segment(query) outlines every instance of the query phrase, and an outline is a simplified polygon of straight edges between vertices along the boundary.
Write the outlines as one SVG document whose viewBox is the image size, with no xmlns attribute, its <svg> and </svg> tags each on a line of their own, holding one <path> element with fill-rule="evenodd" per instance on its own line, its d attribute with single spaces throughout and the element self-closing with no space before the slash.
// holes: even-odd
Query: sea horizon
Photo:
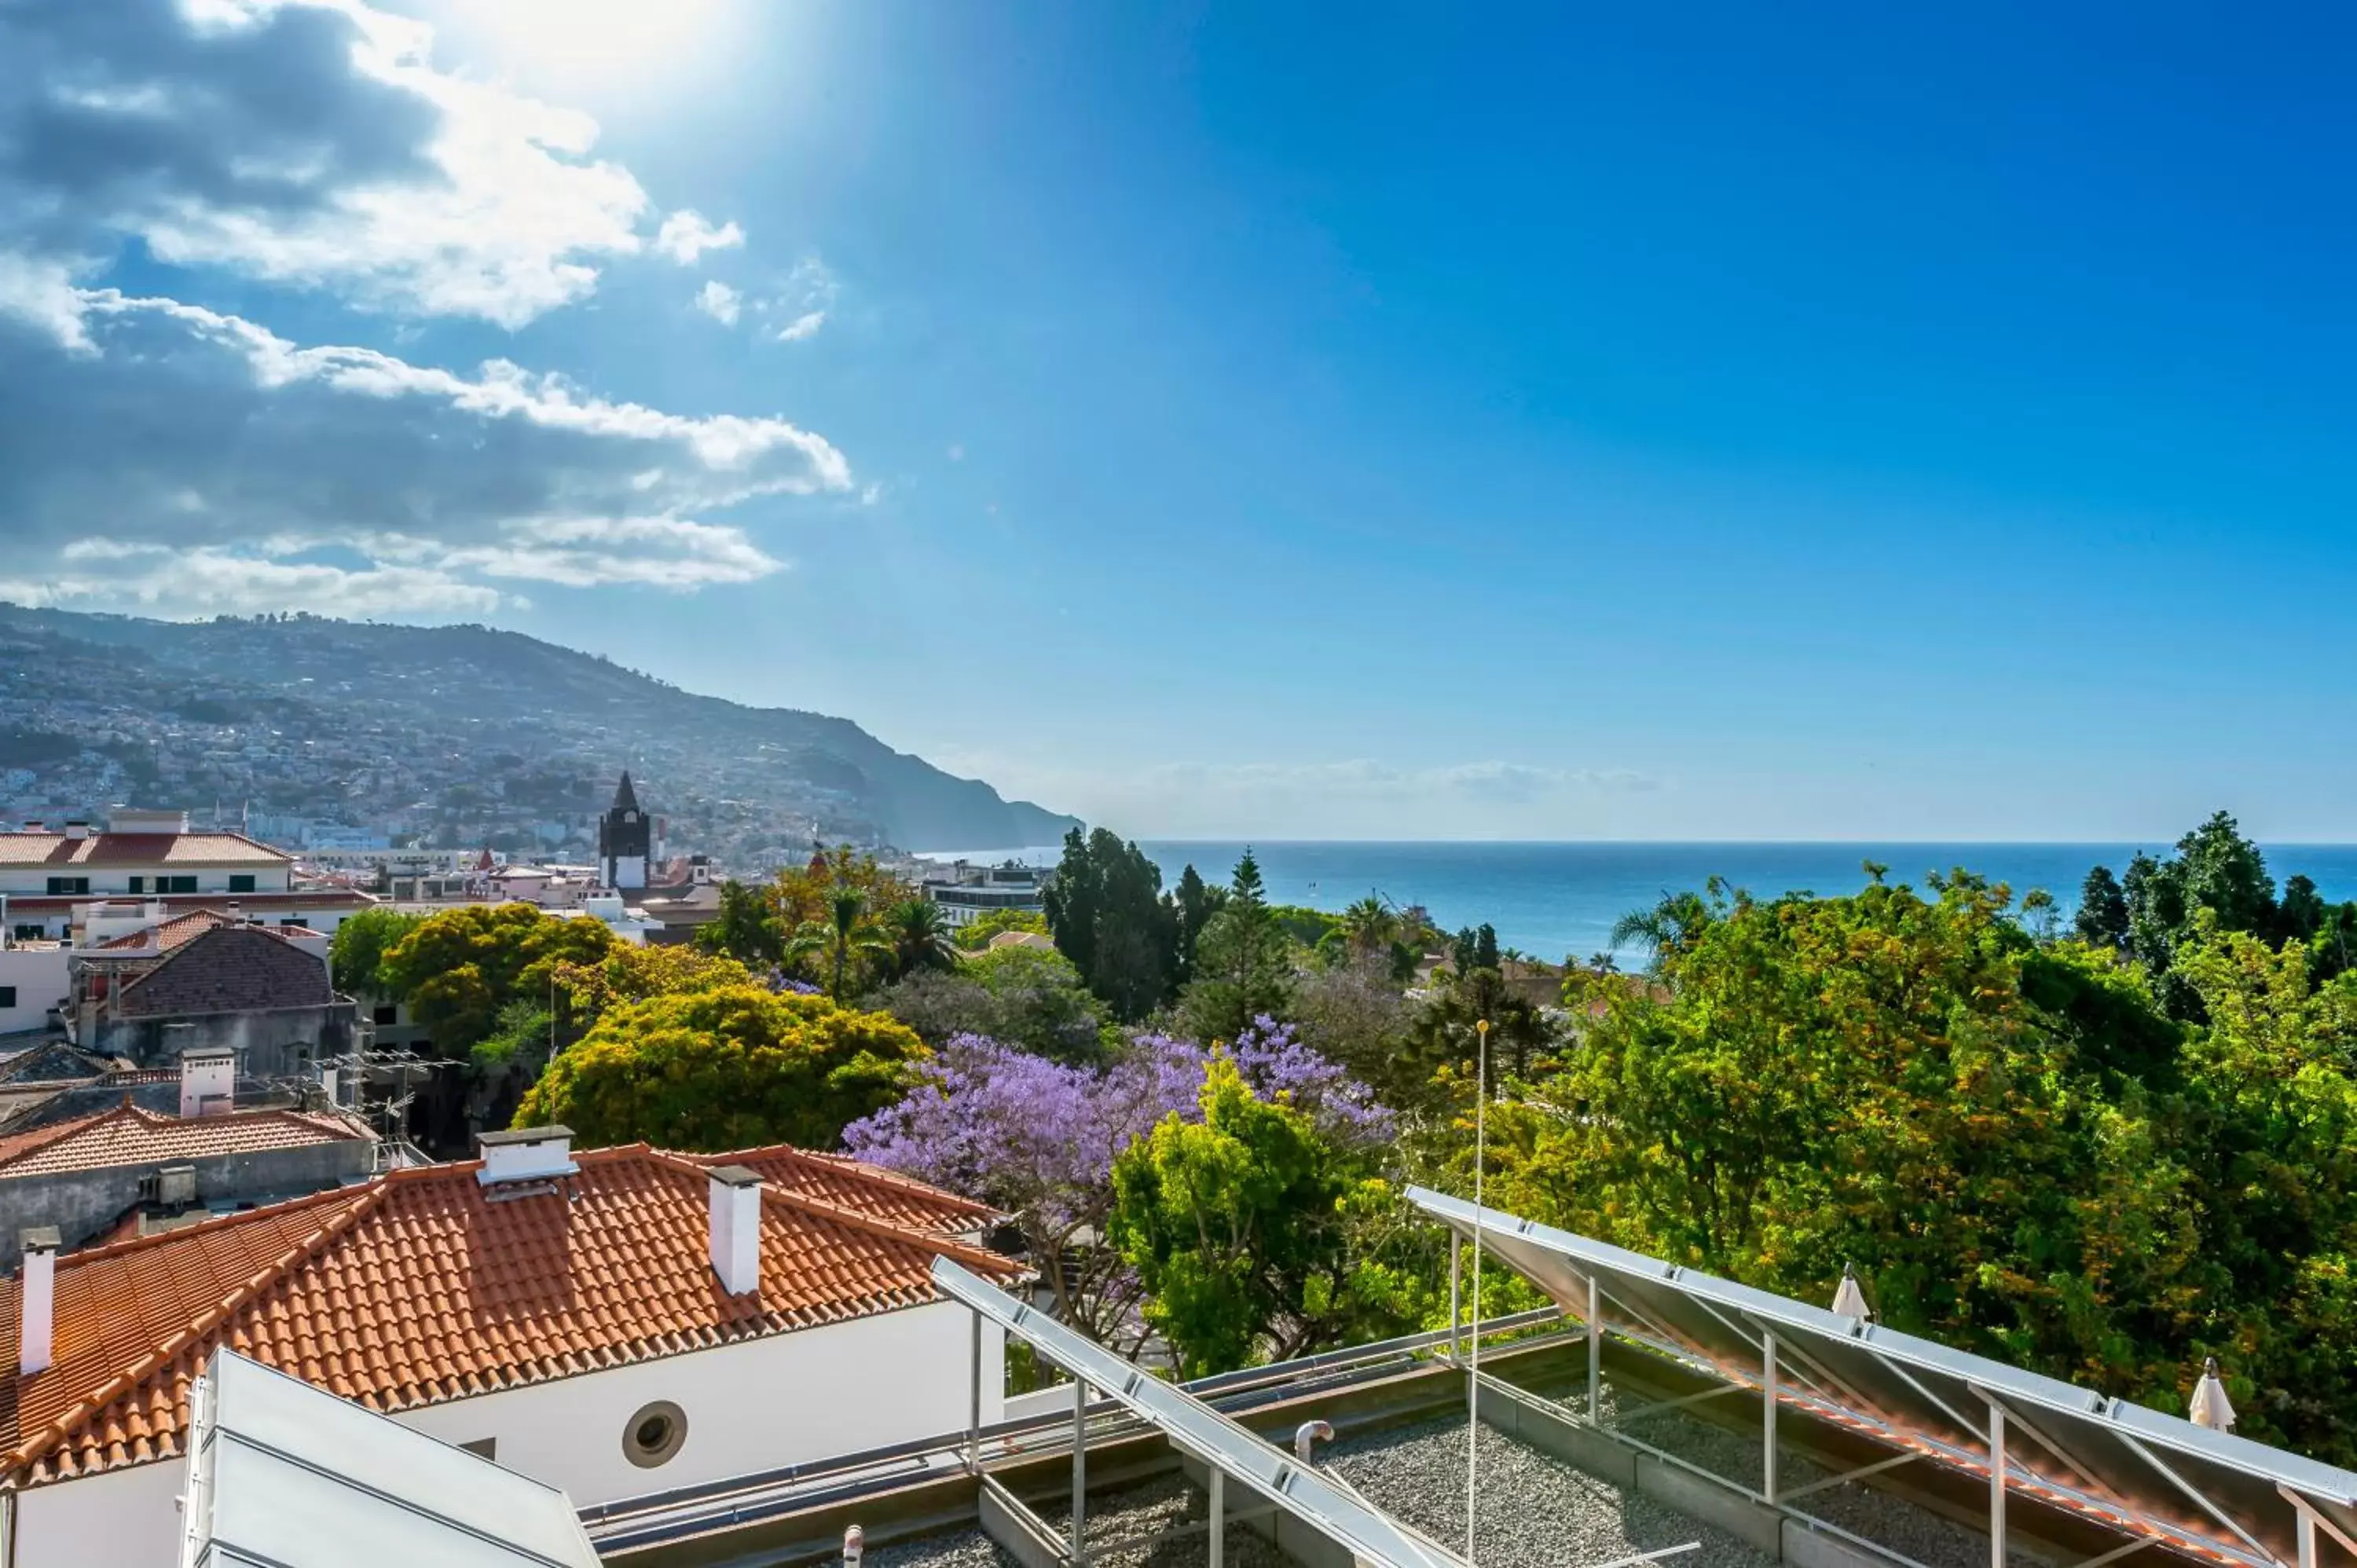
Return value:
<svg viewBox="0 0 2357 1568">
<path fill-rule="evenodd" d="M 1674 893 L 1703 890 L 1712 876 L 1761 898 L 1803 892 L 1831 897 L 1854 893 L 1867 884 L 1867 861 L 1887 866 L 1886 880 L 1922 887 L 1929 874 L 1962 869 L 2008 886 L 2018 898 L 2037 888 L 2052 895 L 2059 921 L 2072 919 L 2084 875 L 2099 863 L 2120 874 L 2135 854 L 2166 855 L 2176 841 L 1954 840 L 1521 840 L 1210 839 L 1136 840 L 1171 887 L 1190 863 L 1206 881 L 1224 883 L 1245 848 L 1253 851 L 1270 901 L 1336 911 L 1372 893 L 1399 907 L 1422 906 L 1444 930 L 1491 923 L 1501 945 L 1552 962 L 1611 950 L 1610 930 L 1619 918 Z M 2289 875 L 2307 874 L 2328 901 L 2357 898 L 2357 843 L 2287 843 L 2259 845 L 2278 889 Z M 926 852 L 924 859 L 1052 865 L 1061 854 L 1060 844 L 980 852 Z M 1621 949 L 1621 961 L 1643 956 Z"/>
</svg>

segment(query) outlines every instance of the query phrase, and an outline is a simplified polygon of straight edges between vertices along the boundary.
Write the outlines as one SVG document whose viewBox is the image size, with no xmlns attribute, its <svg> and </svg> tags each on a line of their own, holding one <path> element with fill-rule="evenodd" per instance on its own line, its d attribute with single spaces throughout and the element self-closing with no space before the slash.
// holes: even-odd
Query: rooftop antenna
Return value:
<svg viewBox="0 0 2357 1568">
<path fill-rule="evenodd" d="M 1469 1430 L 1467 1465 L 1466 1558 L 1469 1564 L 1476 1563 L 1475 1509 L 1478 1467 L 1480 1348 L 1481 1334 L 1481 1251 L 1483 1186 L 1486 1150 L 1487 1044 L 1491 1025 L 1487 1018 L 1478 1020 L 1476 1143 L 1476 1157 L 1472 1246 L 1471 1338 L 1469 1367 Z"/>
</svg>

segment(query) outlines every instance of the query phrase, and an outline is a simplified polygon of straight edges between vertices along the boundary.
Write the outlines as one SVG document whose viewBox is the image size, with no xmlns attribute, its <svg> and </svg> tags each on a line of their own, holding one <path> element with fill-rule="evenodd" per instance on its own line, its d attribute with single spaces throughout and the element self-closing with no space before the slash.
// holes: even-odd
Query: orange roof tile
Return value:
<svg viewBox="0 0 2357 1568">
<path fill-rule="evenodd" d="M 375 1136 L 361 1124 L 337 1115 L 269 1108 L 193 1118 L 161 1115 L 132 1105 L 127 1099 L 123 1105 L 0 1140 L 0 1179 L 245 1154 Z"/>
<path fill-rule="evenodd" d="M 291 865 L 294 857 L 234 832 L 94 832 L 78 840 L 60 832 L 0 832 L 0 865 L 166 865 L 197 866 Z"/>
<path fill-rule="evenodd" d="M 875 1215 L 907 1229 L 939 1236 L 959 1235 L 1002 1218 L 993 1208 L 843 1155 L 805 1150 L 792 1145 L 780 1144 L 731 1154 L 686 1155 L 703 1165 L 738 1165 L 752 1169 L 766 1181 L 786 1190 Z"/>
<path fill-rule="evenodd" d="M 1022 1273 L 1009 1260 L 790 1187 L 763 1183 L 759 1288 L 740 1297 L 722 1291 L 708 1262 L 708 1177 L 704 1163 L 638 1145 L 576 1154 L 579 1172 L 544 1192 L 481 1188 L 476 1162 L 393 1171 L 370 1182 L 169 1232 L 65 1255 L 57 1262 L 55 1363 L 39 1374 L 0 1381 L 0 1475 L 31 1485 L 178 1455 L 190 1386 L 212 1349 L 222 1344 L 380 1412 L 392 1412 L 932 1301 L 931 1262 L 942 1254 L 1003 1279 Z M 21 1283 L 0 1281 L 0 1349 L 16 1356 Z"/>
<path fill-rule="evenodd" d="M 169 918 L 152 928 L 113 938 L 96 944 L 96 951 L 135 950 L 168 951 L 213 929 L 242 923 L 240 918 L 219 909 L 205 907 Z"/>
</svg>

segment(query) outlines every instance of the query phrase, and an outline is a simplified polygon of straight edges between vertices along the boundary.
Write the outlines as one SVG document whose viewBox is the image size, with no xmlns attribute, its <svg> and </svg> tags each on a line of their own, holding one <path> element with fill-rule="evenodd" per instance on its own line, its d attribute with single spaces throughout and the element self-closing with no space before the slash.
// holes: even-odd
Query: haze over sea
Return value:
<svg viewBox="0 0 2357 1568">
<path fill-rule="evenodd" d="M 1575 843 L 1267 841 L 1252 843 L 1272 901 L 1338 910 L 1373 890 L 1398 905 L 1422 904 L 1445 930 L 1490 921 L 1502 945 L 1550 961 L 1602 951 L 1619 918 L 1675 891 L 1700 890 L 1714 874 L 1761 898 L 1803 890 L 1824 896 L 1850 895 L 1865 885 L 1867 859 L 1889 866 L 1888 880 L 1922 886 L 1925 873 L 1963 867 L 2023 893 L 2040 887 L 2055 896 L 2065 921 L 2075 912 L 2078 892 L 2089 867 L 2103 863 L 2120 874 L 2138 850 L 2163 856 L 2167 843 Z M 2328 901 L 2357 897 L 2357 844 L 2262 846 L 2278 888 L 2289 875 L 2307 874 Z M 1246 846 L 1243 842 L 1140 841 L 1170 886 L 1190 862 L 1206 880 L 1223 883 Z M 1022 851 L 1025 860 L 1053 865 L 1058 849 Z"/>
</svg>

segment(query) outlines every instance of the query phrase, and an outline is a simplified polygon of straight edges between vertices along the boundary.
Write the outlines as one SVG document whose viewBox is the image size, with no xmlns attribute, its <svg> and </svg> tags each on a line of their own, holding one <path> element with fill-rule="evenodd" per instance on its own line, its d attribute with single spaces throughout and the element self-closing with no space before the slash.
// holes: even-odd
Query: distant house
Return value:
<svg viewBox="0 0 2357 1568">
<path fill-rule="evenodd" d="M 8 1227 L 0 1237 L 0 1268 L 16 1264 L 22 1230 L 52 1227 L 67 1251 L 110 1231 L 135 1235 L 273 1200 L 297 1197 L 365 1177 L 375 1168 L 378 1139 L 365 1125 L 340 1113 L 288 1109 L 228 1110 L 234 1061 L 224 1052 L 184 1058 L 178 1114 L 158 1113 L 123 1100 L 112 1108 L 0 1138 L 0 1211 Z"/>
<path fill-rule="evenodd" d="M 0 926 L 0 1039 L 56 1028 L 58 1010 L 67 993 L 67 953 L 63 943 L 10 938 L 5 926 Z"/>
<path fill-rule="evenodd" d="M 0 1398 L 0 1487 L 11 1489 L 18 1568 L 175 1561 L 192 1381 L 221 1345 L 565 1491 L 583 1508 L 965 1428 L 974 1355 L 982 1356 L 982 1421 L 1002 1416 L 1003 1339 L 931 1283 L 937 1256 L 1011 1283 L 1020 1267 L 956 1238 L 992 1218 L 983 1207 L 858 1165 L 775 1149 L 687 1157 L 637 1145 L 576 1153 L 561 1127 L 485 1135 L 480 1160 L 394 1171 L 353 1187 L 62 1256 L 53 1236 L 36 1236 L 16 1278 L 0 1282 L 0 1376 L 14 1374 L 13 1398 Z"/>
<path fill-rule="evenodd" d="M 1045 880 L 1039 869 L 1013 862 L 992 867 L 974 867 L 961 862 L 926 878 L 921 889 L 923 896 L 940 908 L 944 924 L 953 929 L 969 925 L 994 912 L 1011 911 L 1045 915 Z"/>
<path fill-rule="evenodd" d="M 245 923 L 226 910 L 198 910 L 73 953 L 67 1024 L 69 1037 L 82 1049 L 127 1058 L 139 1068 L 169 1067 L 188 1049 L 231 1045 L 242 1052 L 243 1071 L 258 1078 L 309 1076 L 319 1062 L 353 1048 L 356 1004 L 333 990 L 324 941 L 308 933 Z"/>
<path fill-rule="evenodd" d="M 19 832 L 0 832 L 0 901 L 8 934 L 18 940 L 61 940 L 74 936 L 89 908 L 113 900 L 159 901 L 172 910 L 236 899 L 248 918 L 329 931 L 346 917 L 374 902 L 365 894 L 340 887 L 296 887 L 293 876 L 294 857 L 237 832 L 189 831 L 186 812 L 117 811 L 102 831 L 76 821 L 53 832 L 35 823 Z"/>
</svg>

